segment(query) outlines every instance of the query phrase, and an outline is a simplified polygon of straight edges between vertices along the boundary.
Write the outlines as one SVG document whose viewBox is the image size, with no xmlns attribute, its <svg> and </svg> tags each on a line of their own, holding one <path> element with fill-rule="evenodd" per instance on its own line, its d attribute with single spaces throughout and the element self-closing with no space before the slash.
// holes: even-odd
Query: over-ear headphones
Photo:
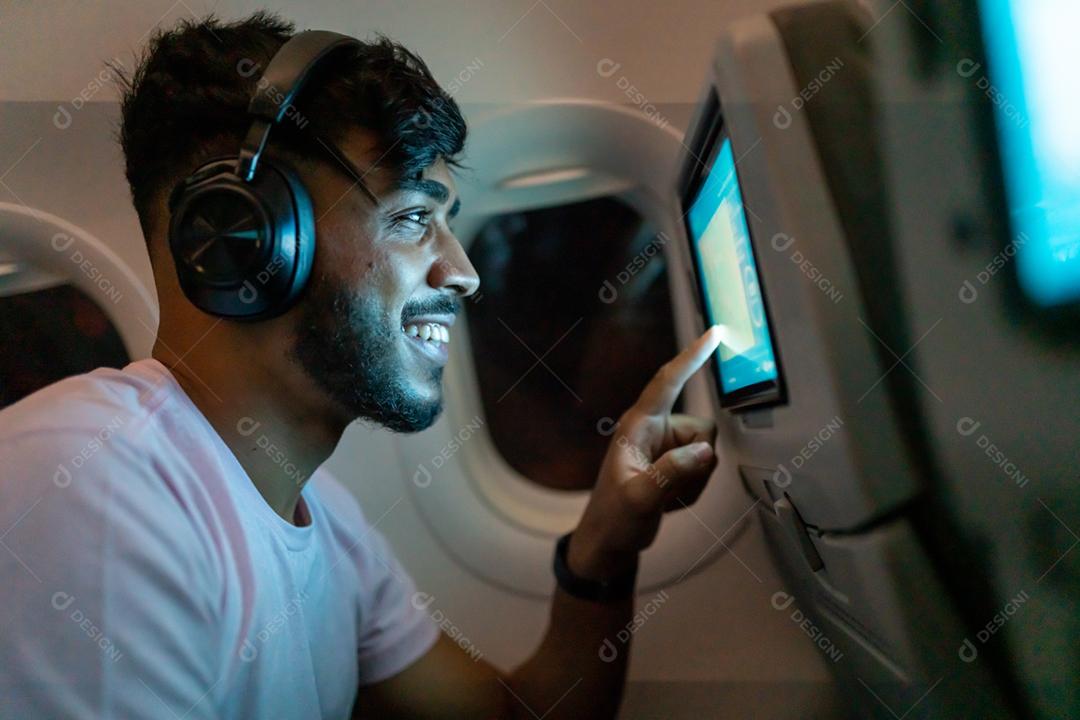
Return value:
<svg viewBox="0 0 1080 720">
<path fill-rule="evenodd" d="M 169 242 L 183 293 L 202 311 L 225 318 L 252 321 L 278 316 L 294 304 L 308 281 L 315 254 L 315 224 L 311 199 L 297 173 L 283 163 L 262 158 L 271 128 L 296 109 L 291 105 L 312 70 L 333 51 L 361 44 L 354 38 L 328 31 L 312 30 L 295 34 L 275 53 L 257 84 L 247 112 L 254 119 L 237 157 L 217 158 L 202 165 L 174 188 L 169 198 L 170 213 Z"/>
</svg>

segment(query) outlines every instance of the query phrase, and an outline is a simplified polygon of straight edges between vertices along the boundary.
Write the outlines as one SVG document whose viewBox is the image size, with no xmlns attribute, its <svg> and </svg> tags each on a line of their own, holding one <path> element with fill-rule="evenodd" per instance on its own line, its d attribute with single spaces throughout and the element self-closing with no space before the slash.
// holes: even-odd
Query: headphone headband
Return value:
<svg viewBox="0 0 1080 720">
<path fill-rule="evenodd" d="M 236 173 L 246 182 L 251 181 L 268 139 L 271 128 L 283 118 L 313 69 L 329 54 L 339 49 L 360 45 L 359 41 L 355 38 L 331 31 L 319 30 L 308 30 L 296 34 L 282 45 L 272 58 L 259 80 L 247 110 L 254 119 L 251 127 L 241 146 Z M 273 88 L 276 92 L 265 92 Z"/>
</svg>

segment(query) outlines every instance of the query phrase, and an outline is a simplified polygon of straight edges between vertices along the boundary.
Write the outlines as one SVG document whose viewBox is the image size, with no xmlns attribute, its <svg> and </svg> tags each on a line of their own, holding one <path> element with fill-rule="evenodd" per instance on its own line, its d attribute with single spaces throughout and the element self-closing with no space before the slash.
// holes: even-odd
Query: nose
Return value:
<svg viewBox="0 0 1080 720">
<path fill-rule="evenodd" d="M 444 233 L 439 254 L 430 268 L 428 280 L 430 286 L 437 289 L 447 289 L 462 297 L 468 297 L 477 292 L 480 283 L 479 276 L 460 243 L 452 233 Z"/>
</svg>

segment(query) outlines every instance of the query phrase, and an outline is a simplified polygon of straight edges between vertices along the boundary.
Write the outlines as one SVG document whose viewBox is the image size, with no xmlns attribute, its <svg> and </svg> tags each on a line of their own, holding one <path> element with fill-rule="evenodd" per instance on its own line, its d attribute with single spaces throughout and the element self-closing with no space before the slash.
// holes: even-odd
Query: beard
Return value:
<svg viewBox="0 0 1080 720">
<path fill-rule="evenodd" d="M 309 296 L 304 300 L 291 356 L 323 391 L 353 419 L 367 420 L 395 432 L 408 433 L 419 431 L 431 426 L 442 410 L 441 383 L 443 370 L 440 366 L 427 371 L 421 379 L 435 389 L 433 396 L 427 398 L 413 388 L 402 358 L 401 324 L 374 294 L 362 295 L 324 274 L 309 285 Z M 402 315 L 417 315 L 420 303 L 415 303 L 411 312 L 407 305 Z"/>
</svg>

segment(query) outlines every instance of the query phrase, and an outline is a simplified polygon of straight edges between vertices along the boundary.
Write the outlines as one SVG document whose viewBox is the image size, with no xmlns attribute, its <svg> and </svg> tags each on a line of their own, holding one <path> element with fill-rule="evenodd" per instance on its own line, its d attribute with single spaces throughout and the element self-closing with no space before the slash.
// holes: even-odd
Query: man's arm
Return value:
<svg viewBox="0 0 1080 720">
<path fill-rule="evenodd" d="M 551 608 L 550 626 L 537 651 L 508 677 L 482 660 L 476 661 L 444 633 L 421 659 L 401 673 L 382 682 L 360 688 L 355 718 L 508 719 L 612 718 L 621 696 L 629 646 L 621 646 L 611 663 L 600 660 L 599 651 L 605 639 L 610 639 L 629 622 L 633 607 L 632 598 L 611 606 L 577 599 L 557 589 Z"/>
<path fill-rule="evenodd" d="M 560 720 L 564 718 L 614 718 L 620 705 L 630 647 L 615 638 L 632 621 L 633 596 L 609 604 L 577 599 L 559 588 L 553 598 L 548 629 L 537 651 L 511 674 L 503 675 L 486 662 L 476 661 L 444 634 L 424 657 L 392 678 L 360 688 L 355 718 L 519 718 Z M 567 564 L 574 575 L 595 580 L 609 579 L 632 567 L 641 551 L 653 542 L 663 512 L 684 507 L 697 500 L 717 462 L 712 448 L 717 430 L 711 421 L 669 413 L 684 384 L 711 355 L 720 340 L 714 327 L 659 371 L 636 402 L 620 419 L 589 503 L 568 547 Z"/>
</svg>

